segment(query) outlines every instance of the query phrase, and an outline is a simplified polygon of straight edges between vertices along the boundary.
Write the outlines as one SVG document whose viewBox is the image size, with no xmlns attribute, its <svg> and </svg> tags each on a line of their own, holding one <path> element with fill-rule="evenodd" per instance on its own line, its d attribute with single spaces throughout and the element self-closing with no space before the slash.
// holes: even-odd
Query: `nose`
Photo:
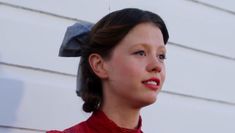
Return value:
<svg viewBox="0 0 235 133">
<path fill-rule="evenodd" d="M 162 63 L 160 63 L 157 59 L 153 59 L 150 61 L 149 62 L 146 68 L 147 68 L 147 71 L 150 72 L 160 73 L 162 70 L 162 66 L 163 68 Z"/>
</svg>

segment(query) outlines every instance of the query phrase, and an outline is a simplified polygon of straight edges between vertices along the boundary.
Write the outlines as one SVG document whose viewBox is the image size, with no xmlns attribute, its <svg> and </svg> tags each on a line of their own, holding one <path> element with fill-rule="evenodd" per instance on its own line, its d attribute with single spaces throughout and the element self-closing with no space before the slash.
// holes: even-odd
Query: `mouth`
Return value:
<svg viewBox="0 0 235 133">
<path fill-rule="evenodd" d="M 152 78 L 151 78 L 147 80 L 142 81 L 143 84 L 148 88 L 155 91 L 159 89 L 160 87 L 160 79 L 154 77 Z"/>
</svg>

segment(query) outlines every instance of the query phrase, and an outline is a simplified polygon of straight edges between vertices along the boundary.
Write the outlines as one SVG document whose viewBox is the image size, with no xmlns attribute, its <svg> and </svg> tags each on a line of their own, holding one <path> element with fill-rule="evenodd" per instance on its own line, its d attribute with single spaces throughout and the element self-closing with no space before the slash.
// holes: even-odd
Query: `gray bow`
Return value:
<svg viewBox="0 0 235 133">
<path fill-rule="evenodd" d="M 81 56 L 81 44 L 85 43 L 86 40 L 90 31 L 93 26 L 93 24 L 88 22 L 83 21 L 79 21 L 81 22 L 78 22 L 73 25 L 68 27 L 66 32 L 61 46 L 59 52 L 59 56 L 64 57 L 77 57 Z"/>
</svg>

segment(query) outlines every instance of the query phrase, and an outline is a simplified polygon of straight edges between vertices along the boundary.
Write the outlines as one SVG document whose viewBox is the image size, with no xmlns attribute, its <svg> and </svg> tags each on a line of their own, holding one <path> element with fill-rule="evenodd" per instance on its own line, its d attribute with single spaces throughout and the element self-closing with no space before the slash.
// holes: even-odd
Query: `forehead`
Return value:
<svg viewBox="0 0 235 133">
<path fill-rule="evenodd" d="M 152 47 L 164 47 L 165 45 L 164 46 L 163 36 L 161 31 L 158 27 L 151 23 L 143 23 L 136 25 L 123 39 L 119 45 L 123 45 L 125 47 L 133 47 L 134 45 L 143 44 L 148 45 Z"/>
</svg>

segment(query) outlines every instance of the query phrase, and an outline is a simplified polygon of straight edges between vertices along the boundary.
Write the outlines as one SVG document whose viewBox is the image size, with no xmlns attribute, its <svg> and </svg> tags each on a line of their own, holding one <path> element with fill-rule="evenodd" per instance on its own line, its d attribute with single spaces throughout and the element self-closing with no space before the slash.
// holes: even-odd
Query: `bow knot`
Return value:
<svg viewBox="0 0 235 133">
<path fill-rule="evenodd" d="M 87 22 L 81 21 L 76 23 L 71 26 L 68 27 L 65 33 L 65 35 L 61 46 L 59 52 L 59 56 L 64 57 L 77 57 L 81 56 L 81 45 L 84 45 L 82 44 L 87 43 L 87 39 L 90 31 L 94 24 Z"/>
</svg>

